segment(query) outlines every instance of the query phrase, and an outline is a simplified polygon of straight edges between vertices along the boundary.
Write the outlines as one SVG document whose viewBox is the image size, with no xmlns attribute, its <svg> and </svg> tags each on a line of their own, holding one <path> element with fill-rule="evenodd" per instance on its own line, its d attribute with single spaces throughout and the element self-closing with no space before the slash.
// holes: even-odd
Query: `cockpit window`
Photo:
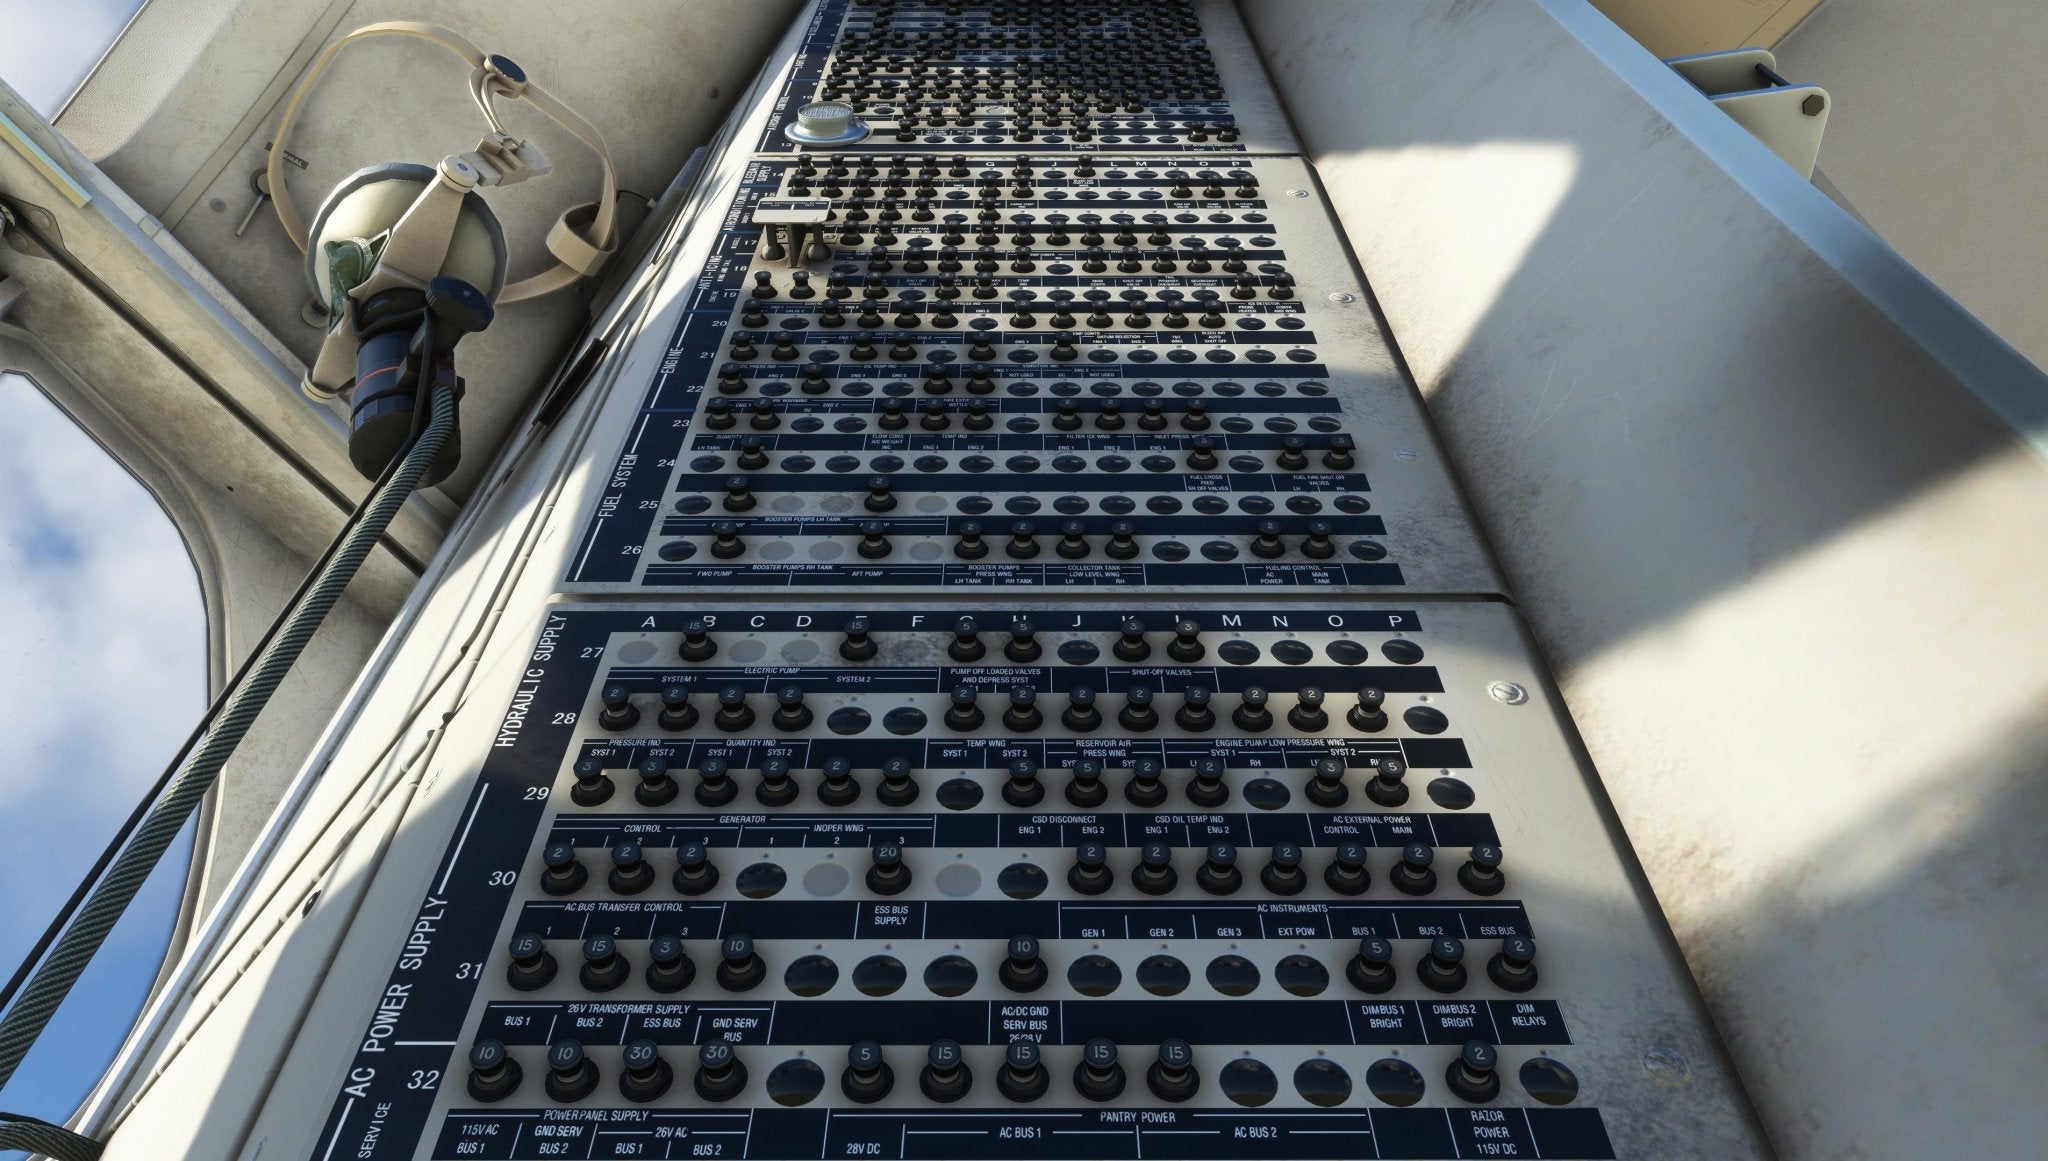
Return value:
<svg viewBox="0 0 2048 1161">
<path fill-rule="evenodd" d="M 0 365 L 0 529 L 0 603 L 10 627 L 0 635 L 0 849 L 26 853 L 0 862 L 0 893 L 10 920 L 0 926 L 0 979 L 10 975 L 203 712 L 207 697 L 206 626 L 197 573 L 178 530 L 151 494 L 32 382 Z M 62 1123 L 99 1078 L 135 1017 L 166 953 L 190 862 L 189 834 L 167 855 L 0 1097 L 0 1109 Z"/>
<path fill-rule="evenodd" d="M 7 30 L 0 38 L 0 81 L 4 81 L 46 117 L 54 119 L 141 7 L 143 0 L 66 0 L 62 3 L 30 3 L 23 0 L 0 1 L 0 22 Z"/>
</svg>

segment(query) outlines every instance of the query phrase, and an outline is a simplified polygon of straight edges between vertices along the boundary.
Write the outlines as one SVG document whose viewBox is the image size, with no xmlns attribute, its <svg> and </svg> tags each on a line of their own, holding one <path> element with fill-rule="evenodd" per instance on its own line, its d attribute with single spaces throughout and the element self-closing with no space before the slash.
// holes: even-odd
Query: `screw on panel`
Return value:
<svg viewBox="0 0 2048 1161">
<path fill-rule="evenodd" d="M 1418 458 L 1419 453 L 1416 449 L 1410 448 L 1400 448 L 1395 450 L 1394 454 L 1397 459 L 1406 462 L 1412 462 Z"/>
<path fill-rule="evenodd" d="M 1286 191 L 1287 195 L 1294 198 L 1306 198 L 1310 196 L 1309 191 L 1305 189 L 1300 189 L 1290 189 Z"/>
<path fill-rule="evenodd" d="M 1689 1061 L 1685 1054 L 1677 1048 L 1665 1045 L 1651 1045 L 1644 1049 L 1641 1058 L 1645 1071 L 1660 1085 L 1676 1087 L 1688 1084 L 1691 1078 Z"/>
<path fill-rule="evenodd" d="M 1528 702 L 1528 692 L 1523 686 L 1514 682 L 1502 680 L 1492 682 L 1489 687 L 1490 696 L 1507 705 L 1520 705 Z"/>
<path fill-rule="evenodd" d="M 1329 294 L 1328 298 L 1331 302 L 1341 304 L 1349 304 L 1357 301 L 1357 297 L 1349 292 L 1337 291 Z"/>
</svg>

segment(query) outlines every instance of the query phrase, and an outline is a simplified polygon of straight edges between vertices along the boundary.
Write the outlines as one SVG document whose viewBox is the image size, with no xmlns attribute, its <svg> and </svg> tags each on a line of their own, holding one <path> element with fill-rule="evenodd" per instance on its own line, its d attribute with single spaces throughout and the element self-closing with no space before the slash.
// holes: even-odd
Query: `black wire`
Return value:
<svg viewBox="0 0 2048 1161">
<path fill-rule="evenodd" d="M 10 1113 L 5 1111 L 0 1111 L 0 1120 L 38 1125 L 61 1129 L 65 1127 L 30 1115 Z"/>
<path fill-rule="evenodd" d="M 372 502 L 397 469 L 404 455 L 395 455 L 347 519 L 342 528 L 277 614 L 256 646 L 209 705 L 171 761 L 138 804 L 0 992 L 0 1013 L 7 1009 L 36 966 L 60 936 L 86 898 L 179 771 L 189 755 L 285 623 L 369 509 Z M 419 426 L 417 422 L 406 446 L 418 438 Z"/>
</svg>

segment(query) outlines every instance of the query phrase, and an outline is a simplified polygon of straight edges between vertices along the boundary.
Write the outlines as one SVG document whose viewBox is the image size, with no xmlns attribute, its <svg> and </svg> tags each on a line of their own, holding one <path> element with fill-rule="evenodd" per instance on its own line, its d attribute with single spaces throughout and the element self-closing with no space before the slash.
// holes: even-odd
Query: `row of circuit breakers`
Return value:
<svg viewBox="0 0 2048 1161">
<path fill-rule="evenodd" d="M 388 979 L 363 983 L 363 1037 L 337 1050 L 322 1155 L 370 1158 L 1597 1158 L 1718 1154 L 1705 1124 L 1731 1116 L 1696 997 L 1543 676 L 1233 8 L 1204 0 L 969 4 L 820 0 L 774 63 L 781 85 L 720 164 L 724 199 L 702 223 L 679 318 L 653 379 L 620 383 L 583 454 L 599 490 L 577 514 L 574 553 L 500 737 L 489 743 Z"/>
</svg>

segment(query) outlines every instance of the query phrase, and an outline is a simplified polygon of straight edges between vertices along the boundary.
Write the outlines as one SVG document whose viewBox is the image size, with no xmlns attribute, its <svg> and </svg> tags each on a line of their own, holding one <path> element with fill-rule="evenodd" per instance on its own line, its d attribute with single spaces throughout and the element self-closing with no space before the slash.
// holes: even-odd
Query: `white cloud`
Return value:
<svg viewBox="0 0 2048 1161">
<path fill-rule="evenodd" d="M 0 0 L 0 77 L 47 117 L 53 115 L 109 46 L 140 5 L 138 0 Z"/>
<path fill-rule="evenodd" d="M 0 636 L 0 851 L 0 894 L 11 921 L 0 928 L 0 976 L 10 972 L 197 720 L 206 702 L 204 615 L 195 572 L 178 533 L 151 495 L 25 378 L 0 374 L 0 403 L 8 438 L 0 447 L 0 606 L 9 627 Z M 177 903 L 178 874 L 170 867 L 148 888 L 85 981 L 50 1036 L 67 1062 L 87 1065 L 58 1078 L 46 1068 L 24 1067 L 0 1107 L 49 1117 L 66 1115 L 65 1092 L 89 1081 L 127 1021 L 161 954 L 168 912 Z"/>
</svg>

